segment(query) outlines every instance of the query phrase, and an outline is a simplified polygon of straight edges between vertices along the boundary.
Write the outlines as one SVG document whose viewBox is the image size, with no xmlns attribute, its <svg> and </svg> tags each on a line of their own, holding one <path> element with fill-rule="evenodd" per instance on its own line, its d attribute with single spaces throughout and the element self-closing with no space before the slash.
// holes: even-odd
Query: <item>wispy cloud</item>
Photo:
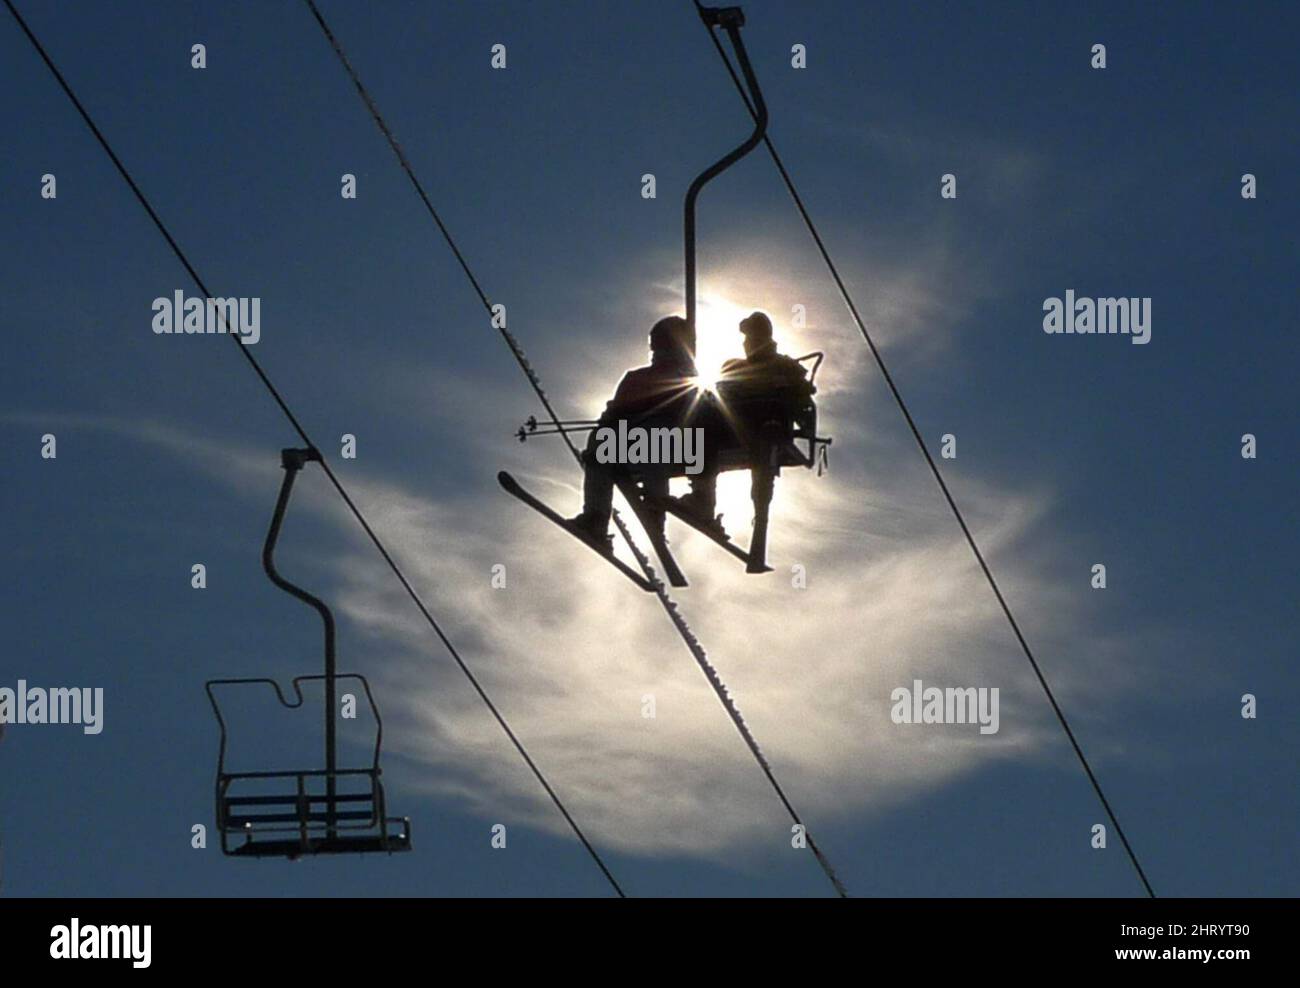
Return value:
<svg viewBox="0 0 1300 988">
<path fill-rule="evenodd" d="M 679 558 L 694 584 L 676 595 L 773 764 L 810 822 L 877 813 L 1001 759 L 1062 754 L 1049 713 L 967 549 L 926 475 L 902 448 L 880 445 L 899 461 L 848 462 L 823 479 L 791 470 L 780 479 L 772 523 L 771 574 L 753 578 L 701 537 L 674 531 Z M 787 826 L 707 684 L 653 600 L 617 577 L 587 551 L 504 495 L 487 487 L 437 503 L 389 480 L 350 480 L 353 495 L 433 608 L 475 673 L 597 841 L 629 852 L 737 856 Z M 405 767 L 389 776 L 454 800 L 489 819 L 521 821 L 562 834 L 565 827 L 374 551 L 358 535 L 327 560 L 336 585 L 330 600 L 368 643 L 364 664 L 375 680 L 387 723 L 389 747 L 406 757 Z M 1059 634 L 1077 631 L 1080 618 L 1042 575 L 1053 555 L 1051 536 L 1037 527 L 1044 496 L 966 485 L 964 504 L 990 557 L 1016 560 L 1015 603 L 1026 612 L 1050 605 Z M 971 725 L 921 728 L 890 722 L 890 691 L 918 679 L 938 686 L 995 686 L 1001 689 L 1001 732 L 983 737 Z M 242 492 L 273 488 L 274 457 L 146 423 L 81 419 L 166 449 Z M 576 509 L 575 468 L 527 469 L 528 450 L 513 449 L 511 466 L 563 510 Z M 1066 703 L 1083 694 L 1094 704 L 1136 685 L 1118 676 L 1100 685 L 1064 677 L 1056 686 Z M 338 501 L 323 485 L 302 485 L 300 505 L 354 531 Z M 731 529 L 745 538 L 746 481 L 735 474 L 723 479 Z M 491 588 L 495 564 L 506 566 L 507 588 Z M 807 589 L 791 585 L 794 564 L 806 568 Z M 652 697 L 655 717 L 642 716 Z"/>
<path fill-rule="evenodd" d="M 699 535 L 669 530 L 693 586 L 675 594 L 780 776 L 810 822 L 880 812 L 998 760 L 1063 754 L 1051 715 L 959 531 L 899 422 L 863 413 L 888 407 L 868 353 L 814 253 L 749 242 L 743 262 L 709 269 L 700 285 L 705 305 L 739 300 L 772 313 L 785 352 L 830 351 L 820 382 L 824 430 L 836 436 L 834 472 L 823 478 L 791 470 L 780 479 L 772 517 L 771 574 L 753 577 Z M 504 465 L 565 513 L 578 509 L 578 470 L 559 446 L 509 443 L 508 432 L 534 405 L 478 401 L 481 384 L 408 362 L 381 369 L 387 393 L 420 395 L 437 431 L 501 434 L 501 442 L 465 444 L 460 456 L 467 480 L 463 495 L 435 500 L 373 475 L 348 481 L 350 489 L 486 688 L 596 841 L 631 852 L 737 856 L 789 826 L 715 698 L 652 596 L 638 592 L 577 544 L 496 489 L 490 478 Z M 392 777 L 454 800 L 489 819 L 521 821 L 564 834 L 562 822 L 386 568 L 324 485 L 301 485 L 300 504 L 355 534 L 326 560 L 337 584 L 330 600 L 369 644 L 366 659 L 385 711 L 388 746 L 408 760 Z M 879 238 L 844 263 L 846 277 L 870 270 L 862 315 L 892 363 L 915 366 L 941 358 L 957 325 L 993 280 L 957 255 L 942 229 L 904 258 Z M 964 480 L 960 499 L 989 558 L 1006 561 L 1015 606 L 1028 614 L 1050 607 L 1056 634 L 1066 639 L 1081 629 L 1074 597 L 1055 590 L 1049 576 L 1066 538 L 1039 525 L 1049 495 Z M 680 284 L 665 280 L 648 293 L 629 276 L 602 289 L 608 324 L 568 327 L 563 337 L 583 359 L 540 367 L 566 415 L 598 411 L 624 368 L 644 361 L 646 331 L 655 317 L 680 309 Z M 973 726 L 919 727 L 891 723 L 890 692 L 916 679 L 937 686 L 991 686 L 1001 690 L 1001 731 L 984 737 Z M 241 491 L 273 488 L 274 458 L 145 423 L 82 419 L 165 448 Z M 1062 674 L 1055 683 L 1064 702 L 1084 696 L 1092 707 L 1137 685 L 1117 670 L 1100 681 Z M 748 479 L 728 474 L 721 491 L 729 529 L 748 539 Z M 492 567 L 505 565 L 508 585 L 492 589 Z M 701 332 L 733 333 L 736 327 L 702 321 Z M 805 328 L 790 323 L 795 303 L 808 311 Z M 806 590 L 792 585 L 795 564 L 807 573 Z"/>
</svg>

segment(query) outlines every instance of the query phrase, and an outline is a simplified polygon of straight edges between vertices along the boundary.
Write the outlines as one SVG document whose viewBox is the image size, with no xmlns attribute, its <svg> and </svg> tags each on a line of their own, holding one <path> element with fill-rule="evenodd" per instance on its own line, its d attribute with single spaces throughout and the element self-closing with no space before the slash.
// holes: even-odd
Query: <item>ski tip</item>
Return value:
<svg viewBox="0 0 1300 988">
<path fill-rule="evenodd" d="M 509 489 L 517 486 L 517 484 L 512 476 L 506 471 L 503 470 L 498 472 L 497 477 L 499 484 L 503 487 Z"/>
</svg>

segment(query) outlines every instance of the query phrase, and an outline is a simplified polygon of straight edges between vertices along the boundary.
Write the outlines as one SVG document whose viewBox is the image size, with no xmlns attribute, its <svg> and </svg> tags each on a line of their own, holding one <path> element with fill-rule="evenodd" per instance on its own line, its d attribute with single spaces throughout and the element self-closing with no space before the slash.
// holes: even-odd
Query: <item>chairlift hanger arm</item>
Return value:
<svg viewBox="0 0 1300 988">
<path fill-rule="evenodd" d="M 282 465 L 285 473 L 272 519 L 264 545 L 262 557 L 264 570 L 272 582 L 281 589 L 312 607 L 321 615 L 324 624 L 327 674 L 332 671 L 335 648 L 335 628 L 333 615 L 324 601 L 285 579 L 276 568 L 274 560 L 274 551 L 277 544 L 283 520 L 297 474 L 308 462 L 321 462 L 320 452 L 313 448 L 300 449 L 290 448 L 282 450 Z"/>
<path fill-rule="evenodd" d="M 703 186 L 752 151 L 765 137 L 768 120 L 767 108 L 740 34 L 740 28 L 745 24 L 743 11 L 738 7 L 713 8 L 704 6 L 697 1 L 697 10 L 710 31 L 717 27 L 723 28 L 729 36 L 748 89 L 754 112 L 754 129 L 745 141 L 696 177 L 687 191 L 684 208 L 686 318 L 691 331 L 696 327 L 696 202 Z"/>
<path fill-rule="evenodd" d="M 335 796 L 335 772 L 337 767 L 336 708 L 336 643 L 335 623 L 332 613 L 324 601 L 285 579 L 276 570 L 273 557 L 284 515 L 298 471 L 309 461 L 324 464 L 323 457 L 315 447 L 282 449 L 281 461 L 285 474 L 263 551 L 263 564 L 266 574 L 276 586 L 310 606 L 320 614 L 324 627 L 324 666 L 325 698 L 324 710 L 325 750 L 328 794 L 331 799 Z M 333 806 L 331 802 L 329 836 L 334 839 L 336 833 L 333 823 Z"/>
</svg>

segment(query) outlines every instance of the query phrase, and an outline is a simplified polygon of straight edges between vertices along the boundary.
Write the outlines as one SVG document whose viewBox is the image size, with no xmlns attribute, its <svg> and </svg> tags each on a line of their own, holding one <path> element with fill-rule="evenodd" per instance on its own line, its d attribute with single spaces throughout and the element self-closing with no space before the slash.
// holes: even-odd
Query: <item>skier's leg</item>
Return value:
<svg viewBox="0 0 1300 988">
<path fill-rule="evenodd" d="M 612 508 L 613 489 L 615 482 L 612 465 L 599 463 L 595 455 L 595 431 L 594 429 L 583 456 L 584 472 L 584 500 L 582 512 L 571 521 L 594 538 L 606 539 Z"/>
<path fill-rule="evenodd" d="M 689 476 L 690 493 L 679 500 L 679 504 L 689 510 L 703 525 L 716 523 L 716 491 L 719 461 L 725 433 L 729 431 L 725 418 L 714 406 L 707 406 L 697 417 L 696 421 L 703 433 L 700 468 L 700 472 Z"/>
<path fill-rule="evenodd" d="M 670 479 L 667 473 L 649 473 L 644 474 L 642 486 L 646 496 L 652 498 L 667 496 L 670 486 Z"/>
<path fill-rule="evenodd" d="M 753 533 L 749 550 L 750 561 L 747 567 L 747 572 L 764 572 L 765 564 L 770 503 L 773 497 L 776 469 L 771 464 L 773 449 L 769 444 L 759 444 L 755 463 L 751 475 L 751 496 L 754 508 Z"/>
<path fill-rule="evenodd" d="M 680 499 L 679 503 L 697 517 L 698 521 L 704 525 L 716 523 L 716 496 L 717 474 L 716 470 L 706 470 L 690 479 L 690 493 Z"/>
<path fill-rule="evenodd" d="M 666 472 L 649 471 L 642 476 L 642 491 L 647 502 L 647 511 L 648 523 L 654 526 L 657 534 L 662 535 L 664 530 L 665 514 L 662 508 L 654 507 L 657 499 L 665 499 L 669 496 L 670 484 L 670 475 Z"/>
</svg>

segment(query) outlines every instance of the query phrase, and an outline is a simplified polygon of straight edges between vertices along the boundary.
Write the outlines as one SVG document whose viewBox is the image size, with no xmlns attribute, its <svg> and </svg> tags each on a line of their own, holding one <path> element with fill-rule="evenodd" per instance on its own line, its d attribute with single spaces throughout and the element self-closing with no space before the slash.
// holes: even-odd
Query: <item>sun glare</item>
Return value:
<svg viewBox="0 0 1300 988">
<path fill-rule="evenodd" d="M 744 357 L 743 338 L 739 330 L 739 322 L 753 311 L 753 307 L 742 307 L 713 292 L 703 292 L 699 298 L 696 319 L 696 387 L 714 392 L 726 360 Z M 749 473 L 733 472 L 720 475 L 717 486 L 717 511 L 722 514 L 729 531 L 734 534 L 745 530 L 753 517 Z M 683 494 L 690 488 L 683 477 L 673 480 L 673 494 Z"/>
<path fill-rule="evenodd" d="M 742 337 L 739 331 L 739 322 L 752 311 L 736 305 L 716 295 L 705 295 L 699 299 L 696 321 L 696 361 L 698 387 L 714 391 L 724 363 L 728 360 L 743 356 Z"/>
</svg>

